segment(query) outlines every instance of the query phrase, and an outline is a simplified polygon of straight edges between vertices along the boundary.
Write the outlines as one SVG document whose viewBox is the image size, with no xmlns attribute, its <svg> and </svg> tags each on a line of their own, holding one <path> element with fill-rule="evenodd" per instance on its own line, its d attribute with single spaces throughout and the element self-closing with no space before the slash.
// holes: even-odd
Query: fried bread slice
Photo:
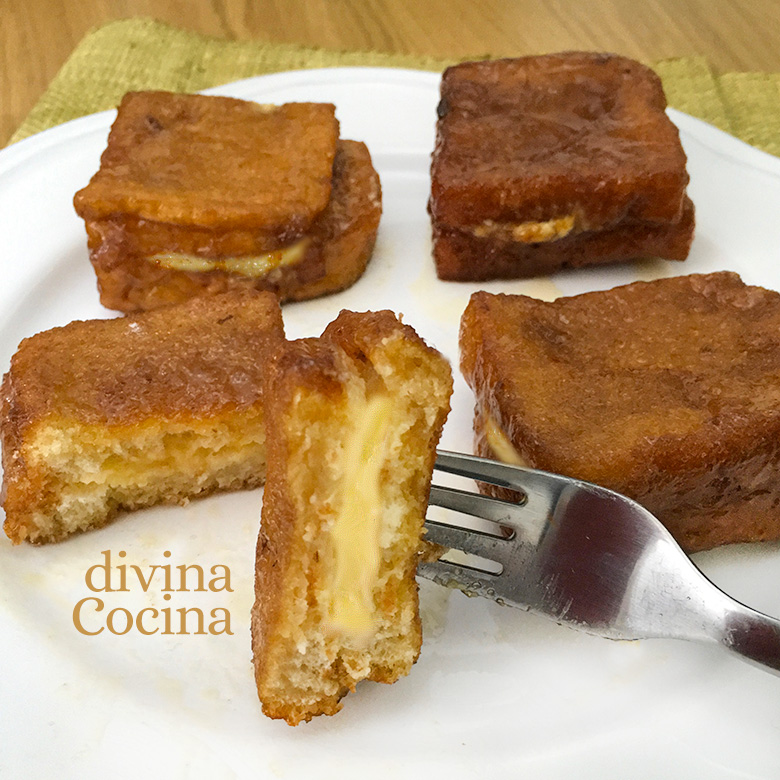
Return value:
<svg viewBox="0 0 780 780">
<path fill-rule="evenodd" d="M 119 511 L 162 503 L 178 503 L 219 490 L 253 487 L 262 484 L 265 472 L 265 433 L 261 375 L 266 358 L 284 337 L 278 301 L 271 293 L 232 292 L 122 319 L 78 321 L 23 340 L 2 383 L 2 420 L 3 502 L 6 534 L 15 542 L 56 542 L 71 534 L 107 524 Z"/>
<path fill-rule="evenodd" d="M 665 114 L 666 101 L 660 80 L 650 69 L 628 58 L 604 54 L 569 52 L 554 55 L 465 63 L 448 68 L 442 76 L 436 146 L 432 157 L 430 210 L 434 231 L 434 256 L 439 269 L 443 256 L 464 244 L 463 256 L 456 274 L 451 257 L 445 262 L 447 279 L 476 279 L 522 275 L 559 269 L 572 248 L 578 264 L 610 262 L 666 252 L 665 231 L 679 234 L 674 243 L 687 249 L 693 233 L 693 209 L 685 193 L 688 180 L 685 157 L 677 129 Z M 594 234 L 609 230 L 613 251 L 589 251 Z M 467 241 L 488 250 L 486 258 L 480 261 L 475 250 L 468 249 Z"/>
<path fill-rule="evenodd" d="M 641 502 L 666 525 L 684 549 L 691 552 L 727 543 L 780 539 L 780 293 L 745 285 L 736 274 L 726 272 L 663 279 L 546 302 L 522 296 L 475 293 L 464 314 L 461 326 L 461 367 L 476 396 L 476 453 L 583 479 L 614 489 Z"/>
<path fill-rule="evenodd" d="M 73 199 L 77 212 L 85 219 L 90 257 L 97 275 L 102 304 L 124 312 L 152 309 L 199 295 L 246 288 L 271 290 L 283 300 L 297 300 L 335 292 L 353 283 L 362 274 L 372 252 L 381 213 L 381 186 L 364 143 L 339 140 L 333 105 L 308 103 L 267 106 L 225 98 L 156 92 L 129 94 L 122 102 L 97 174 Z"/>
<path fill-rule="evenodd" d="M 229 247 L 204 231 L 175 229 L 167 225 L 152 225 L 124 217 L 118 217 L 87 223 L 91 260 L 97 275 L 101 302 L 109 308 L 127 312 L 147 310 L 183 301 L 198 295 L 218 293 L 234 289 L 259 289 L 273 291 L 282 301 L 307 299 L 338 291 L 351 285 L 362 275 L 372 254 L 381 214 L 381 186 L 365 144 L 353 141 L 339 141 L 334 166 L 332 197 L 305 237 L 286 247 L 258 249 L 250 232 L 222 234 Z M 196 254 L 204 243 L 214 248 L 215 258 Z M 228 249 L 236 254 L 224 255 Z"/>
<path fill-rule="evenodd" d="M 153 91 L 128 93 L 122 100 L 97 172 L 88 185 L 74 196 L 77 213 L 89 221 L 123 213 L 160 223 L 215 229 L 240 228 L 258 230 L 269 236 L 302 235 L 330 199 L 332 168 L 339 131 L 333 104 L 296 103 L 274 106 L 223 97 Z"/>
<path fill-rule="evenodd" d="M 409 672 L 420 651 L 421 636 L 415 575 L 436 447 L 448 411 L 453 378 L 447 361 L 389 312 L 358 314 L 344 311 L 319 338 L 285 343 L 271 362 L 266 384 L 267 412 L 268 472 L 257 551 L 256 599 L 251 618 L 256 683 L 265 714 L 295 724 L 319 714 L 333 714 L 341 708 L 341 699 L 362 679 L 391 683 Z"/>
</svg>

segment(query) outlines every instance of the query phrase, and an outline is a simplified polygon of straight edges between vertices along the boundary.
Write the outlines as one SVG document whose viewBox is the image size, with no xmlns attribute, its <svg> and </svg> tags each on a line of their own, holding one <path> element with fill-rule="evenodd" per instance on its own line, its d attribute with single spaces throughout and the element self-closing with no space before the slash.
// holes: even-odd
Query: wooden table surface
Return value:
<svg viewBox="0 0 780 780">
<path fill-rule="evenodd" d="M 2 0 L 0 7 L 0 147 L 7 141 L 81 38 L 92 28 L 113 20 L 147 15 L 183 28 L 230 39 L 256 39 L 341 49 L 369 49 L 450 57 L 487 54 L 513 56 L 569 49 L 613 51 L 648 62 L 671 57 L 704 54 L 718 71 L 749 70 L 780 71 L 780 2 L 773 0 Z"/>
</svg>

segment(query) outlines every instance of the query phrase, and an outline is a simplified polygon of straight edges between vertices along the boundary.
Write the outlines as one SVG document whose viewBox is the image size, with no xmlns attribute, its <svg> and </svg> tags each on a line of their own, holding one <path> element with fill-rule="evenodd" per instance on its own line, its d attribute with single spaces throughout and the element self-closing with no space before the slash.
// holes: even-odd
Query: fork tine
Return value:
<svg viewBox="0 0 780 780">
<path fill-rule="evenodd" d="M 436 485 L 431 485 L 429 504 L 441 507 L 501 524 L 511 524 L 518 511 L 518 504 L 455 488 Z"/>
<path fill-rule="evenodd" d="M 420 562 L 417 573 L 444 586 L 455 586 L 466 593 L 549 616 L 557 621 L 612 639 L 667 637 L 719 643 L 734 653 L 775 673 L 780 673 L 780 621 L 739 604 L 712 584 L 685 555 L 658 519 L 632 500 L 607 489 L 575 479 L 451 452 L 438 451 L 435 466 L 438 470 L 513 489 L 525 495 L 526 503 L 521 506 L 451 488 L 432 487 L 430 503 L 477 517 L 512 531 L 508 536 L 426 520 L 429 540 L 501 564 L 501 572 L 447 560 Z"/>
<path fill-rule="evenodd" d="M 501 554 L 509 551 L 505 549 L 512 536 L 496 536 L 491 534 L 438 522 L 428 519 L 425 523 L 425 540 L 448 548 L 457 549 L 470 554 L 499 561 L 505 556 Z"/>
<path fill-rule="evenodd" d="M 475 456 L 441 450 L 437 450 L 435 468 L 440 471 L 470 478 L 502 487 L 510 488 L 521 493 L 525 493 L 523 482 L 523 478 L 527 471 L 519 467 Z"/>
</svg>

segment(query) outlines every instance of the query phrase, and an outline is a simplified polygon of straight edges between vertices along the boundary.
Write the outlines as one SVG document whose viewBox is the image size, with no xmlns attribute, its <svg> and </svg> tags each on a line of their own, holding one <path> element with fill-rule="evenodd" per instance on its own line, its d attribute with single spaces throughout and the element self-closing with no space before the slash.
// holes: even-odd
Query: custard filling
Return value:
<svg viewBox="0 0 780 780">
<path fill-rule="evenodd" d="M 558 240 L 568 235 L 574 231 L 576 226 L 575 216 L 573 214 L 538 222 L 524 222 L 520 223 L 485 221 L 471 230 L 477 238 L 498 237 L 524 243 L 540 243 Z"/>
<path fill-rule="evenodd" d="M 293 265 L 302 260 L 311 241 L 309 238 L 304 238 L 288 246 L 258 255 L 224 258 L 210 258 L 181 253 L 159 253 L 148 258 L 149 261 L 169 270 L 192 272 L 222 271 L 254 278 L 263 276 L 278 268 Z"/>
<path fill-rule="evenodd" d="M 493 416 L 486 412 L 483 413 L 484 422 L 484 431 L 486 440 L 492 452 L 496 459 L 506 464 L 527 467 L 529 466 L 528 462 L 522 457 L 514 446 L 508 436 L 498 424 Z"/>
<path fill-rule="evenodd" d="M 375 623 L 373 592 L 378 581 L 380 562 L 380 535 L 383 510 L 380 487 L 380 474 L 386 458 L 386 435 L 390 425 L 393 406 L 391 399 L 382 394 L 369 399 L 352 435 L 346 444 L 342 500 L 331 530 L 331 540 L 333 551 L 333 566 L 328 613 L 332 629 L 357 638 L 371 636 Z"/>
</svg>

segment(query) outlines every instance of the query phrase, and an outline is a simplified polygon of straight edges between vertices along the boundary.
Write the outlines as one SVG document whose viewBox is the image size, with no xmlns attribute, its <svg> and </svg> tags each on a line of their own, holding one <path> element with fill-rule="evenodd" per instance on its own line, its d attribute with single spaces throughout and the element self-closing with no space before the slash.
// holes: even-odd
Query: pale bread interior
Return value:
<svg viewBox="0 0 780 780">
<path fill-rule="evenodd" d="M 230 490 L 261 485 L 265 475 L 265 436 L 261 409 L 251 409 L 206 419 L 173 421 L 153 417 L 134 425 L 96 425 L 51 415 L 38 424 L 23 448 L 27 474 L 27 489 L 31 491 L 28 512 L 19 519 L 26 528 L 29 542 L 55 542 L 75 532 L 102 526 L 121 510 L 131 510 L 163 503 L 185 503 L 190 498 L 220 490 Z M 44 491 L 44 497 L 31 495 L 40 488 Z"/>
</svg>

